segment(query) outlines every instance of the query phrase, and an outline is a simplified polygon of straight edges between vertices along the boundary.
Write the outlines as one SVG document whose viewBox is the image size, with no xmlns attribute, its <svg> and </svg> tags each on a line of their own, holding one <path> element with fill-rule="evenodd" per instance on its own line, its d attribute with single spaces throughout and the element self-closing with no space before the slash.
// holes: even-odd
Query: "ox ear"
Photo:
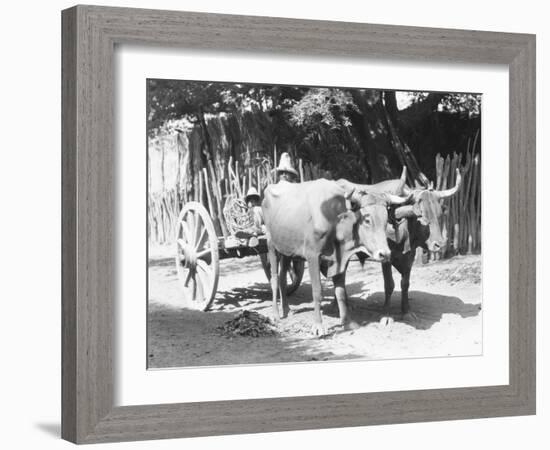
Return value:
<svg viewBox="0 0 550 450">
<path fill-rule="evenodd" d="M 350 211 L 342 213 L 338 216 L 338 221 L 336 225 L 336 239 L 340 242 L 348 242 L 352 241 L 354 237 L 353 232 L 354 227 L 357 222 L 357 213 Z"/>
<path fill-rule="evenodd" d="M 361 200 L 362 196 L 366 194 L 366 191 L 362 190 L 358 190 L 354 189 L 347 193 L 345 199 L 346 197 L 346 204 L 348 211 L 357 211 L 361 206 Z"/>
</svg>

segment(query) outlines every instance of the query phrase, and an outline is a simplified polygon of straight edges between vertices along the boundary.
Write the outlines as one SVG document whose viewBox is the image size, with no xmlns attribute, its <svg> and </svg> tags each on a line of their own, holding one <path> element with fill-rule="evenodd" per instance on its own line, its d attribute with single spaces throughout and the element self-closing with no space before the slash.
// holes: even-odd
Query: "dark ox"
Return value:
<svg viewBox="0 0 550 450">
<path fill-rule="evenodd" d="M 456 194 L 460 188 L 461 178 L 458 168 L 455 186 L 450 189 L 437 191 L 432 188 L 422 188 L 412 189 L 405 186 L 406 174 L 405 166 L 400 179 L 388 180 L 372 185 L 364 185 L 352 183 L 346 180 L 339 180 L 338 183 L 347 189 L 366 190 L 373 192 L 389 193 L 396 195 L 407 195 L 411 197 L 412 204 L 398 207 L 394 211 L 396 223 L 388 227 L 388 244 L 391 251 L 390 261 L 382 261 L 385 293 L 384 316 L 380 322 L 387 324 L 391 322 L 389 313 L 392 294 L 395 286 L 392 273 L 392 265 L 401 273 L 401 309 L 403 314 L 409 314 L 409 303 L 408 292 L 410 281 L 410 275 L 417 247 L 432 251 L 442 250 L 444 243 L 441 227 L 442 205 L 443 200 Z"/>
<path fill-rule="evenodd" d="M 321 179 L 297 184 L 283 182 L 266 187 L 262 204 L 268 244 L 268 252 L 271 268 L 271 282 L 273 305 L 273 315 L 275 320 L 286 317 L 289 311 L 286 295 L 286 274 L 291 258 L 300 257 L 308 262 L 314 308 L 314 323 L 312 327 L 313 334 L 322 334 L 326 332 L 323 325 L 320 306 L 321 292 L 320 269 L 322 263 L 328 277 L 332 278 L 339 307 L 342 324 L 346 325 L 349 320 L 346 305 L 345 281 L 344 274 L 347 263 L 352 254 L 360 251 L 379 261 L 389 260 L 390 252 L 386 236 L 386 230 L 388 218 L 387 211 L 388 205 L 401 205 L 408 199 L 390 194 L 372 193 L 361 191 L 347 191 L 334 181 Z M 282 315 L 277 302 L 278 291 L 281 296 Z M 281 261 L 279 274 L 277 269 L 279 258 Z"/>
<path fill-rule="evenodd" d="M 393 228 L 389 227 L 388 242 L 391 252 L 391 260 L 382 262 L 382 268 L 384 279 L 385 298 L 383 323 L 387 324 L 391 321 L 389 313 L 392 294 L 395 286 L 392 273 L 392 264 L 401 275 L 401 310 L 404 315 L 409 314 L 409 302 L 408 293 L 410 281 L 410 275 L 416 252 L 418 247 L 434 252 L 441 250 L 444 245 L 444 241 L 441 229 L 442 205 L 443 200 L 457 194 L 461 184 L 461 177 L 458 168 L 455 187 L 446 190 L 422 189 L 411 189 L 404 187 L 403 192 L 412 195 L 413 204 L 396 208 L 395 213 L 396 222 Z M 387 183 L 383 186 L 391 191 L 392 185 Z M 397 179 L 393 183 L 397 185 Z"/>
</svg>

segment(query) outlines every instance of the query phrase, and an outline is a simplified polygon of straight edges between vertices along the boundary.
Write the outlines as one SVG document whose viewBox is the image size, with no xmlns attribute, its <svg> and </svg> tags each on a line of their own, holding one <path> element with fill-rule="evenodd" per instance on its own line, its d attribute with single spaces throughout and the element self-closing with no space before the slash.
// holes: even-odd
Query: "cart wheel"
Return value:
<svg viewBox="0 0 550 450">
<path fill-rule="evenodd" d="M 180 284 L 184 292 L 185 306 L 193 309 L 205 311 L 210 307 L 215 297 L 219 275 L 219 262 L 218 239 L 211 219 L 206 209 L 200 204 L 196 202 L 188 202 L 183 207 L 178 218 L 176 240 L 176 265 Z"/>
<path fill-rule="evenodd" d="M 297 290 L 301 283 L 302 279 L 304 273 L 305 261 L 297 258 L 298 259 L 292 259 L 289 269 L 287 273 L 287 295 L 291 295 Z M 261 253 L 260 257 L 265 274 L 269 282 L 271 277 L 270 262 L 267 254 Z"/>
</svg>

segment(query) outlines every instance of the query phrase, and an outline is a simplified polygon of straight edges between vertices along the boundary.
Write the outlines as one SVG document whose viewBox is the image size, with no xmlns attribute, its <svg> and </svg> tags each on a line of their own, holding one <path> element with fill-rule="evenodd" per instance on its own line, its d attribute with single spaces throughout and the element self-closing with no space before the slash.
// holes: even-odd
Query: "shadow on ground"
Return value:
<svg viewBox="0 0 550 450">
<path fill-rule="evenodd" d="M 249 285 L 245 288 L 235 288 L 223 291 L 218 291 L 216 296 L 215 305 L 220 309 L 226 309 L 227 305 L 232 305 L 237 307 L 241 307 L 245 306 L 249 309 L 253 310 L 262 309 L 272 302 L 271 285 L 267 282 L 254 283 Z M 304 310 L 308 309 L 311 302 L 311 283 L 302 283 L 298 289 L 291 295 L 287 297 L 291 306 L 297 306 L 304 305 Z M 325 289 L 323 292 L 324 299 L 329 297 L 329 292 Z M 302 312 L 299 308 L 295 312 Z"/>
<path fill-rule="evenodd" d="M 477 316 L 481 310 L 481 304 L 464 303 L 459 297 L 436 294 L 415 290 L 409 292 L 410 311 L 413 316 L 403 317 L 401 310 L 401 292 L 396 290 L 392 296 L 390 315 L 395 321 L 402 321 L 419 330 L 424 330 L 428 329 L 441 320 L 444 314 L 456 314 L 463 318 Z M 384 315 L 384 306 L 385 296 L 384 292 L 375 292 L 370 294 L 367 299 L 357 298 L 362 292 L 362 282 L 347 285 L 348 299 L 351 309 L 352 318 L 362 327 L 374 322 L 379 322 Z M 339 315 L 334 303 L 325 309 L 328 315 Z"/>
<path fill-rule="evenodd" d="M 148 321 L 148 368 L 155 368 L 244 364 L 280 363 L 291 362 L 318 361 L 337 359 L 353 359 L 366 356 L 350 353 L 343 356 L 325 349 L 321 340 L 312 337 L 301 335 L 296 337 L 280 332 L 272 336 L 253 337 L 224 335 L 220 329 L 226 322 L 236 317 L 241 311 L 236 309 L 232 312 L 222 311 L 213 311 L 205 312 L 154 304 L 149 310 Z"/>
<path fill-rule="evenodd" d="M 436 294 L 415 290 L 409 292 L 409 299 L 412 316 L 404 318 L 400 310 L 401 298 L 401 292 L 396 290 L 393 294 L 390 315 L 395 321 L 402 321 L 419 330 L 426 330 L 441 320 L 444 314 L 456 314 L 464 318 L 478 315 L 481 309 L 481 304 L 464 303 L 459 297 Z M 384 292 L 377 292 L 371 293 L 365 299 L 364 282 L 349 283 L 346 287 L 352 318 L 361 326 L 380 321 L 384 315 Z M 241 307 L 251 310 L 259 310 L 271 305 L 271 291 L 268 283 L 256 283 L 244 288 L 235 288 L 231 290 L 219 292 L 214 308 L 218 310 L 225 310 L 229 304 L 236 308 Z M 287 298 L 294 314 L 298 314 L 313 309 L 311 298 L 311 283 L 303 283 L 296 292 Z M 332 317 L 339 318 L 339 312 L 334 299 L 334 291 L 332 287 L 323 289 L 322 309 L 323 314 Z"/>
<path fill-rule="evenodd" d="M 409 346 L 413 355 L 419 355 L 418 348 L 424 348 L 437 355 L 448 355 L 458 340 L 469 351 L 476 352 L 478 347 L 471 343 L 479 339 L 470 322 L 458 320 L 476 317 L 480 314 L 481 305 L 464 302 L 476 301 L 475 295 L 461 297 L 463 292 L 457 288 L 457 296 L 432 293 L 439 291 L 449 293 L 446 272 L 434 282 L 432 277 L 429 284 L 415 284 L 421 289 L 410 291 L 410 306 L 416 318 L 403 318 L 400 309 L 400 291 L 394 291 L 390 314 L 397 323 L 393 330 L 379 324 L 383 314 L 384 295 L 379 284 L 371 282 L 374 276 L 380 278 L 379 267 L 372 265 L 353 271 L 346 284 L 352 319 L 360 326 L 356 332 L 343 331 L 338 325 L 338 308 L 331 308 L 334 295 L 333 283 L 324 279 L 322 305 L 324 321 L 329 329 L 329 335 L 324 339 L 314 338 L 309 333 L 313 320 L 313 306 L 311 298 L 311 284 L 307 276 L 295 293 L 288 298 L 292 314 L 278 325 L 278 335 L 260 337 L 224 336 L 219 328 L 245 310 L 257 311 L 266 316 L 271 316 L 271 289 L 257 257 L 220 261 L 221 280 L 211 312 L 204 312 L 181 308 L 180 304 L 177 278 L 171 257 L 159 257 L 149 261 L 149 278 L 150 284 L 148 326 L 148 362 L 150 368 L 213 366 L 244 364 L 262 364 L 366 358 L 378 358 L 385 343 L 393 344 L 391 351 L 408 356 Z M 471 263 L 470 259 L 447 263 L 436 267 L 455 273 L 456 269 Z"/>
</svg>

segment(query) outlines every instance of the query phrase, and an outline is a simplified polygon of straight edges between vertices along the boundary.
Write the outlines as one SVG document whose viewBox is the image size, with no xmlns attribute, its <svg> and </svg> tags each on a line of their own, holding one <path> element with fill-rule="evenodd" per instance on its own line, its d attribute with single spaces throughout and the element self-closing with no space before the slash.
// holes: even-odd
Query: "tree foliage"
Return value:
<svg viewBox="0 0 550 450">
<path fill-rule="evenodd" d="M 147 86 L 148 116 L 148 131 L 150 138 L 178 130 L 183 131 L 198 127 L 202 128 L 201 155 L 205 162 L 215 153 L 206 122 L 219 116 L 236 117 L 243 128 L 250 126 L 251 115 L 258 111 L 256 125 L 263 137 L 255 140 L 262 148 L 253 150 L 270 156 L 274 147 L 318 164 L 334 176 L 353 176 L 359 181 L 376 182 L 399 174 L 402 164 L 408 165 L 416 178 L 424 170 L 429 170 L 435 155 L 427 154 L 435 152 L 446 153 L 437 147 L 452 141 L 449 136 L 455 136 L 469 126 L 459 121 L 464 117 L 478 124 L 481 111 L 481 95 L 475 94 L 384 91 L 373 89 L 333 88 L 250 84 L 150 79 Z M 438 116 L 442 114 L 455 118 L 449 124 Z M 443 122 L 451 134 L 441 128 Z"/>
<path fill-rule="evenodd" d="M 350 93 L 342 89 L 324 88 L 310 88 L 300 100 L 293 104 L 289 111 L 291 123 L 297 126 L 302 126 L 308 129 L 315 129 L 321 126 L 332 128 L 351 127 L 351 121 L 349 117 L 349 112 L 353 110 L 358 111 L 357 107 L 354 103 Z"/>
<path fill-rule="evenodd" d="M 254 85 L 248 84 L 171 80 L 149 79 L 147 87 L 148 117 L 148 131 L 153 135 L 169 121 L 185 119 L 192 123 L 198 122 L 201 116 L 215 115 L 224 113 L 228 114 L 243 111 L 256 109 L 276 111 L 289 108 L 293 103 L 303 95 L 305 88 L 286 86 Z"/>
</svg>

